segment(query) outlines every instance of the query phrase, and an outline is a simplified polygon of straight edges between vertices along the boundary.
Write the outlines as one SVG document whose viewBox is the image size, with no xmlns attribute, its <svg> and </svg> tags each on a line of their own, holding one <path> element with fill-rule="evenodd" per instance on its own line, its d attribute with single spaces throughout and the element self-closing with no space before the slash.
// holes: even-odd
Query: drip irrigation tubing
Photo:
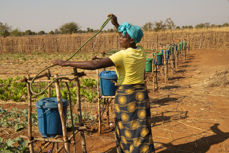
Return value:
<svg viewBox="0 0 229 153">
<path fill-rule="evenodd" d="M 71 55 L 66 61 L 68 61 L 74 57 L 86 44 L 94 38 L 100 33 L 101 33 L 104 28 L 108 23 L 111 20 L 112 16 L 110 16 L 112 15 L 108 16 L 107 20 L 103 23 L 98 32 L 96 33 L 86 41 Z M 55 64 L 47 67 L 46 67 L 37 74 L 32 80 L 30 84 L 30 88 L 29 88 L 31 93 L 36 96 L 41 94 L 45 92 L 48 88 L 50 86 L 58 79 L 55 79 L 51 82 L 41 91 L 37 93 L 38 92 L 33 91 L 33 90 L 32 86 L 35 80 L 40 74 L 46 70 L 51 68 L 57 65 L 55 65 Z"/>
</svg>

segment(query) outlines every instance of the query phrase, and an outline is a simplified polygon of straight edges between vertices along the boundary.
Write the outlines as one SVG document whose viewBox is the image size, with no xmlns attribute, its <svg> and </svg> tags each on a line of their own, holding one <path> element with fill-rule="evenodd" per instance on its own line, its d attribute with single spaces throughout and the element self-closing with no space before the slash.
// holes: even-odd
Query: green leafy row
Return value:
<svg viewBox="0 0 229 153">
<path fill-rule="evenodd" d="M 20 82 L 21 77 L 18 77 L 14 78 L 0 79 L 0 100 L 1 100 L 5 101 L 12 100 L 17 102 L 26 101 L 27 97 L 27 92 L 26 83 L 24 82 Z M 96 99 L 97 93 L 96 89 L 97 81 L 94 79 L 88 78 L 84 78 L 86 79 L 80 79 L 80 83 L 81 87 L 80 90 L 80 94 L 84 102 L 85 101 L 92 102 Z M 76 99 L 77 89 L 75 85 L 72 82 L 69 84 L 70 88 L 70 92 L 73 103 Z M 68 91 L 64 83 L 61 83 L 61 94 L 62 98 L 68 99 Z M 47 84 L 46 82 L 42 82 L 40 83 L 35 85 L 35 92 L 40 92 Z M 43 95 L 39 96 L 36 100 L 46 97 L 48 97 L 48 91 L 46 91 Z M 56 97 L 56 92 L 54 88 L 52 88 L 51 93 L 51 97 Z"/>
<path fill-rule="evenodd" d="M 9 139 L 4 141 L 4 139 L 0 137 L 0 152 L 3 153 L 29 153 L 29 150 L 27 146 L 27 141 L 26 141 L 22 138 L 16 137 L 18 138 L 13 139 Z"/>
</svg>

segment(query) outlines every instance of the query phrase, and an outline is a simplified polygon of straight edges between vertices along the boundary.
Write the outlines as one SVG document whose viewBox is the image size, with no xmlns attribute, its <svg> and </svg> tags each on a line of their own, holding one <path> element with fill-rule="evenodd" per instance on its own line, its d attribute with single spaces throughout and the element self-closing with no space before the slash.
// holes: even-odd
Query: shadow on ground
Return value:
<svg viewBox="0 0 229 153">
<path fill-rule="evenodd" d="M 175 102 L 179 99 L 175 98 L 167 97 L 166 98 L 158 99 L 154 99 L 150 102 L 153 104 L 157 104 L 161 106 L 169 105 L 167 104 L 171 102 Z"/>
<path fill-rule="evenodd" d="M 168 86 L 162 87 L 159 89 L 165 90 L 176 89 L 181 88 L 181 86 L 173 85 L 172 86 Z"/>
<path fill-rule="evenodd" d="M 184 79 L 186 77 L 180 76 L 176 77 L 173 77 L 167 79 L 169 80 L 175 80 Z"/>
<path fill-rule="evenodd" d="M 152 116 L 151 120 L 152 124 L 152 126 L 157 126 L 161 125 L 165 123 L 171 122 L 177 120 L 186 119 L 188 116 L 188 111 L 165 111 L 167 112 L 163 112 L 158 115 L 156 115 Z"/>
<path fill-rule="evenodd" d="M 211 131 L 215 133 L 214 135 L 203 137 L 195 141 L 187 143 L 177 145 L 173 145 L 172 143 L 174 140 L 172 142 L 168 143 L 159 143 L 163 146 L 161 148 L 167 148 L 164 150 L 156 153 L 182 153 L 186 152 L 195 153 L 205 153 L 209 150 L 212 145 L 218 144 L 224 141 L 229 138 L 229 132 L 224 132 L 222 131 L 218 128 L 219 124 L 217 123 L 210 127 Z M 219 148 L 219 149 L 217 152 L 217 153 L 222 152 L 229 152 L 229 147 L 227 148 Z M 157 150 L 160 149 L 160 148 L 156 148 Z"/>
</svg>

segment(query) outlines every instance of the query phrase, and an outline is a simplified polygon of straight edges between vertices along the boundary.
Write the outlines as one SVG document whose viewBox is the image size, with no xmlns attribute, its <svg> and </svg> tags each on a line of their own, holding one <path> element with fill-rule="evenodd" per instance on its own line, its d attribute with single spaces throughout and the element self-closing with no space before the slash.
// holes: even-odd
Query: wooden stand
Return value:
<svg viewBox="0 0 229 153">
<path fill-rule="evenodd" d="M 32 124 L 32 100 L 33 96 L 31 90 L 30 92 L 30 87 L 32 78 L 28 75 L 28 77 L 23 80 L 27 83 L 28 103 L 28 137 L 28 141 L 30 153 L 34 153 L 34 143 L 38 141 L 42 141 L 44 142 L 39 152 L 43 152 L 41 151 L 46 148 L 51 144 L 52 144 L 51 152 L 52 151 L 53 152 L 55 144 L 56 144 L 56 152 L 58 153 L 64 149 L 66 153 L 71 153 L 70 146 L 72 143 L 74 146 L 74 153 L 76 153 L 76 145 L 75 136 L 79 131 L 80 133 L 83 153 L 86 153 L 86 142 L 84 134 L 84 130 L 86 129 L 83 124 L 82 119 L 81 107 L 80 94 L 79 95 L 80 91 L 79 76 L 80 77 L 84 75 L 84 73 L 77 73 L 77 69 L 74 69 L 73 78 L 65 77 L 60 77 L 57 75 L 54 77 L 55 81 L 55 86 L 57 98 L 58 106 L 58 111 L 60 115 L 63 136 L 57 136 L 53 138 L 34 137 L 33 135 Z M 70 107 L 70 111 L 71 125 L 72 133 L 70 136 L 67 132 L 66 121 L 66 117 L 63 112 L 63 103 L 61 97 L 60 90 L 60 82 L 64 82 L 65 83 L 68 90 L 68 99 Z M 75 128 L 72 112 L 72 104 L 69 86 L 68 83 L 72 81 L 75 81 L 77 86 L 77 99 L 78 109 L 79 125 Z M 48 79 L 49 80 L 45 80 L 35 81 L 38 82 L 46 82 L 51 83 L 51 76 L 52 78 L 50 71 L 44 75 L 43 75 L 38 78 L 47 77 Z M 51 94 L 51 87 L 49 87 L 48 90 L 48 95 L 50 98 Z M 65 144 L 63 146 L 59 148 L 59 144 L 57 143 L 61 143 Z"/>
<path fill-rule="evenodd" d="M 97 70 L 97 85 L 98 101 L 98 113 L 97 111 L 98 115 L 98 134 L 100 135 L 102 132 L 102 118 L 105 111 L 107 115 L 107 124 L 109 127 L 110 123 L 110 119 L 109 117 L 110 111 L 110 109 L 109 109 L 115 96 L 102 96 L 100 92 L 99 81 L 100 83 L 99 74 L 99 70 Z M 102 107 L 106 109 L 101 110 L 101 102 L 103 98 L 105 107 Z"/>
</svg>

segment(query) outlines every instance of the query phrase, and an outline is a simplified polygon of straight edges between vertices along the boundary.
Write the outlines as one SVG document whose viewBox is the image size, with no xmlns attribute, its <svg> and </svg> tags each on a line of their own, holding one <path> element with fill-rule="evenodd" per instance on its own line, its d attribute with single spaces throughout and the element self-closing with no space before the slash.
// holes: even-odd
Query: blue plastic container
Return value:
<svg viewBox="0 0 229 153">
<path fill-rule="evenodd" d="M 163 63 L 162 62 L 163 58 L 163 54 L 159 53 L 158 53 L 156 57 L 155 58 L 154 60 L 154 56 L 156 55 L 153 55 L 154 63 L 154 65 L 162 65 Z"/>
<path fill-rule="evenodd" d="M 115 94 L 116 89 L 115 84 L 115 83 L 117 80 L 117 76 L 115 71 L 103 71 L 99 74 L 100 80 L 100 90 L 102 95 L 105 96 L 114 96 Z"/>
<path fill-rule="evenodd" d="M 42 137 L 54 137 L 57 135 L 62 135 L 62 126 L 59 113 L 58 110 L 58 104 L 56 96 L 51 98 L 44 98 L 40 100 L 36 103 L 37 112 L 38 120 L 38 124 L 39 132 L 41 133 Z M 67 101 L 64 99 L 62 99 L 63 105 L 63 111 L 65 118 L 66 116 L 67 106 L 69 105 L 68 101 Z"/>
<path fill-rule="evenodd" d="M 167 61 L 169 58 L 170 51 L 168 50 L 161 50 L 161 51 L 163 54 L 163 58 L 164 60 L 164 56 Z"/>
</svg>

